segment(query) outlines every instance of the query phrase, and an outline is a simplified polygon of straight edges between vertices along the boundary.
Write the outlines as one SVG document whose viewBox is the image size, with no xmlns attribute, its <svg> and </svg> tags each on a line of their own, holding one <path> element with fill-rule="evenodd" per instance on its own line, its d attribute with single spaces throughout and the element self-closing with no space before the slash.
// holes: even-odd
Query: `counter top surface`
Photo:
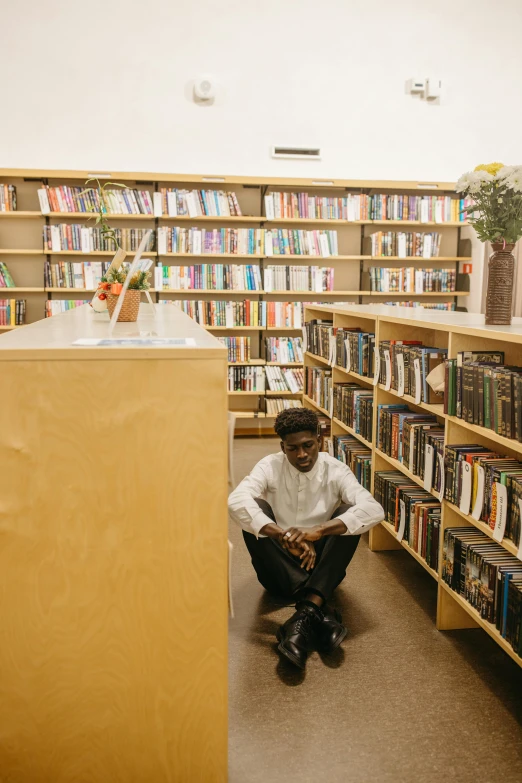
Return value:
<svg viewBox="0 0 522 783">
<path fill-rule="evenodd" d="M 226 361 L 227 348 L 176 306 L 142 304 L 137 323 L 118 322 L 111 333 L 108 313 L 96 314 L 88 304 L 42 320 L 0 336 L 0 361 L 49 358 L 60 359 L 99 359 L 108 360 L 126 358 L 140 359 L 161 358 L 217 358 Z M 102 346 L 96 342 L 101 340 L 111 342 Z M 78 340 L 87 344 L 75 344 Z"/>
</svg>

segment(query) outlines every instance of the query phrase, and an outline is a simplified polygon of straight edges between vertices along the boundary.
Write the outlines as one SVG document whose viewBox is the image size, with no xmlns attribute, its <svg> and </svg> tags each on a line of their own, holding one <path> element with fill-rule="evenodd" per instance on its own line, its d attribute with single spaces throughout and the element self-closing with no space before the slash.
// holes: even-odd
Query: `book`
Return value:
<svg viewBox="0 0 522 783">
<path fill-rule="evenodd" d="M 241 216 L 242 212 L 235 192 L 228 192 L 220 190 L 192 190 L 173 188 L 161 188 L 159 193 L 162 207 L 161 215 L 173 217 L 182 216 L 196 217 L 201 216 Z"/>
<path fill-rule="evenodd" d="M 49 317 L 75 308 L 89 303 L 89 300 L 47 300 L 45 303 L 45 317 Z"/>
<path fill-rule="evenodd" d="M 41 212 L 47 214 L 55 212 L 62 213 L 74 212 L 91 213 L 98 213 L 100 209 L 100 203 L 98 191 L 93 188 L 62 185 L 63 186 L 45 186 L 37 190 Z M 144 214 L 153 216 L 153 197 L 148 191 L 126 188 L 105 191 L 109 214 Z"/>
<path fill-rule="evenodd" d="M 414 257 L 430 258 L 439 256 L 441 237 L 442 235 L 438 232 L 385 232 L 379 231 L 371 234 L 371 255 L 375 257 L 384 257 L 388 256 L 401 258 Z"/>
<path fill-rule="evenodd" d="M 266 366 L 265 371 L 268 388 L 272 391 L 289 391 L 293 393 L 302 393 L 304 382 L 304 375 L 302 369 L 274 366 Z"/>
<path fill-rule="evenodd" d="M 163 226 L 158 229 L 158 254 L 172 253 L 191 254 L 225 254 L 268 256 L 293 256 L 297 255 L 326 257 L 338 255 L 337 232 L 321 230 L 240 228 L 217 228 L 211 230 L 193 227 L 167 227 Z"/>
<path fill-rule="evenodd" d="M 26 306 L 26 300 L 14 299 L 0 299 L 0 326 L 12 326 L 23 325 L 25 322 Z"/>
<path fill-rule="evenodd" d="M 6 263 L 0 261 L 0 288 L 7 288 L 16 287 L 13 279 L 10 273 Z"/>
<path fill-rule="evenodd" d="M 391 293 L 451 293 L 456 291 L 456 271 L 451 269 L 435 269 L 407 267 L 396 268 L 382 267 L 370 267 L 368 271 L 370 278 L 370 290 L 374 292 Z"/>
<path fill-rule="evenodd" d="M 219 341 L 225 345 L 228 351 L 228 361 L 232 363 L 241 362 L 246 362 L 250 361 L 251 341 L 251 337 L 218 337 Z"/>
<path fill-rule="evenodd" d="M 218 290 L 259 291 L 263 289 L 259 265 L 241 264 L 198 264 L 190 266 L 164 265 L 160 263 L 154 267 L 154 288 L 161 290 Z"/>
<path fill-rule="evenodd" d="M 0 183 L 0 212 L 5 212 L 16 211 L 17 205 L 16 187 L 11 184 L 4 184 Z"/>
<path fill-rule="evenodd" d="M 44 251 L 49 253 L 65 251 L 77 251 L 82 254 L 96 251 L 113 251 L 117 249 L 113 241 L 103 236 L 100 228 L 78 224 L 58 224 L 43 226 L 43 245 Z M 128 251 L 137 251 L 144 236 L 149 229 L 137 228 L 114 228 L 113 233 L 119 247 Z M 155 235 L 153 230 L 144 251 L 155 251 Z"/>
<path fill-rule="evenodd" d="M 262 366 L 252 365 L 254 366 L 228 367 L 228 391 L 243 391 L 248 392 L 255 391 L 264 392 L 265 388 L 265 372 Z"/>
<path fill-rule="evenodd" d="M 330 411 L 333 392 L 333 386 L 332 373 L 331 369 L 327 369 L 316 367 L 305 367 L 306 372 L 304 388 L 305 394 L 313 400 L 317 405 L 326 410 Z"/>
<path fill-rule="evenodd" d="M 371 450 L 366 447 L 356 438 L 350 435 L 342 435 L 333 437 L 333 456 L 345 464 L 350 468 L 361 485 L 370 491 L 371 485 Z"/>
<path fill-rule="evenodd" d="M 267 397 L 265 401 L 266 412 L 267 416 L 275 416 L 280 412 L 286 409 L 303 407 L 301 402 L 298 400 L 285 398 Z"/>
<path fill-rule="evenodd" d="M 302 338 L 298 337 L 265 337 L 265 358 L 267 362 L 275 362 L 283 364 L 288 363 L 292 364 L 296 363 L 303 364 L 303 347 Z"/>
<path fill-rule="evenodd" d="M 450 222 L 461 222 L 467 219 L 465 212 L 466 208 L 471 206 L 472 202 L 469 198 L 465 199 L 448 196 L 430 196 L 387 194 L 374 194 L 371 198 L 370 218 L 374 220 L 391 220 L 431 222 L 439 223 Z"/>
<path fill-rule="evenodd" d="M 375 342 L 375 333 L 362 332 L 359 328 L 337 328 L 332 331 L 335 338 L 335 364 L 338 366 L 365 377 L 373 378 L 375 353 L 374 354 Z"/>
<path fill-rule="evenodd" d="M 282 291 L 306 291 L 315 292 L 332 291 L 334 287 L 334 268 L 311 266 L 280 266 L 266 265 L 264 269 L 264 288 L 267 292 Z"/>
<path fill-rule="evenodd" d="M 44 263 L 44 286 L 47 288 L 77 288 L 82 289 L 95 290 L 110 266 L 110 262 L 98 261 L 72 262 L 61 261 L 56 263 L 52 263 L 46 260 Z"/>
<path fill-rule="evenodd" d="M 373 391 L 354 383 L 335 383 L 333 390 L 333 417 L 344 423 L 368 441 L 372 441 L 373 407 Z"/>
</svg>

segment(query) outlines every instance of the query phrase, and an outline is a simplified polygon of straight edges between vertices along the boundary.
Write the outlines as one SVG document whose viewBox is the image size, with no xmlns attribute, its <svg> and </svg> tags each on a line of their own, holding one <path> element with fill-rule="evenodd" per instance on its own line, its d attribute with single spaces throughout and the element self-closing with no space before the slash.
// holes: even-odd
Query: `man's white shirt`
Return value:
<svg viewBox="0 0 522 783">
<path fill-rule="evenodd" d="M 229 496 L 228 505 L 231 518 L 245 530 L 259 537 L 259 532 L 265 525 L 273 522 L 257 505 L 254 498 L 262 498 L 270 504 L 278 524 L 283 530 L 294 526 L 305 529 L 328 522 L 336 508 L 341 504 L 350 504 L 352 508 L 334 517 L 343 521 L 347 529 L 343 535 L 357 535 L 365 532 L 384 519 L 384 512 L 381 506 L 366 489 L 361 486 L 350 469 L 343 463 L 321 451 L 312 470 L 306 473 L 300 472 L 290 464 L 285 454 L 281 452 L 264 457 Z"/>
</svg>

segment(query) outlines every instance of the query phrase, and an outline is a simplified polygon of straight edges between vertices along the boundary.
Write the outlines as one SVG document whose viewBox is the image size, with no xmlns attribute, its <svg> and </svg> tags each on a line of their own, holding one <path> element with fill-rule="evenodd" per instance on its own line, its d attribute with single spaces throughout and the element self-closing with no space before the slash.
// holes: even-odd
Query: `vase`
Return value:
<svg viewBox="0 0 522 783">
<path fill-rule="evenodd" d="M 514 257 L 512 252 L 514 245 L 501 242 L 492 243 L 493 254 L 489 257 L 485 323 L 489 325 L 510 325 L 512 320 L 512 308 L 514 281 Z"/>
<path fill-rule="evenodd" d="M 117 319 L 118 322 L 136 322 L 138 317 L 138 316 L 142 290 L 127 290 L 120 312 Z M 111 319 L 116 306 L 116 305 L 121 295 L 116 295 L 109 292 L 107 294 L 107 306 Z"/>
</svg>

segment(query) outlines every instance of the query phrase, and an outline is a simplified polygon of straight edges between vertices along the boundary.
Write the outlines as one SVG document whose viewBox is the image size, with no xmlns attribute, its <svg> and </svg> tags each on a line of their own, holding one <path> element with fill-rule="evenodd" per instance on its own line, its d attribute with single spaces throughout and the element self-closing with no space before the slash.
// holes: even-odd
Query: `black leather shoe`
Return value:
<svg viewBox="0 0 522 783">
<path fill-rule="evenodd" d="M 278 651 L 294 664 L 302 669 L 305 668 L 308 653 L 314 649 L 317 641 L 316 630 L 322 621 L 322 614 L 319 610 L 315 611 L 309 607 L 304 607 L 298 611 L 281 626 L 276 634 L 279 642 Z"/>
<path fill-rule="evenodd" d="M 319 649 L 324 652 L 331 652 L 339 646 L 347 635 L 347 628 L 342 623 L 342 617 L 338 611 L 328 606 L 322 606 L 323 621 L 318 623 L 316 629 Z"/>
</svg>

